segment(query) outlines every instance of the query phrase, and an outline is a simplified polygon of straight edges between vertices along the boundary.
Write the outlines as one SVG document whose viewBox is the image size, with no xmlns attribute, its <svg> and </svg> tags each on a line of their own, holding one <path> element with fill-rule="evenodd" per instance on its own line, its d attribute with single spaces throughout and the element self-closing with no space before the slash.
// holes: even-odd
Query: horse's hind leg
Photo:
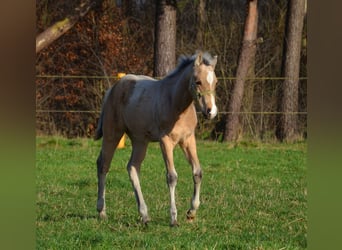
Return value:
<svg viewBox="0 0 342 250">
<path fill-rule="evenodd" d="M 150 218 L 148 214 L 148 211 L 141 189 L 139 177 L 140 169 L 141 164 L 146 155 L 147 143 L 139 143 L 132 141 L 132 152 L 130 160 L 127 165 L 127 169 L 133 188 L 138 207 L 138 210 L 141 216 L 143 224 L 147 224 L 150 220 Z"/>
<path fill-rule="evenodd" d="M 97 160 L 97 166 L 98 188 L 97 210 L 99 213 L 100 218 L 105 219 L 106 217 L 105 194 L 106 175 L 108 173 L 113 156 L 115 150 L 123 134 L 123 133 L 116 132 L 114 136 L 114 133 L 109 136 L 105 136 L 103 137 L 102 148 Z"/>
<path fill-rule="evenodd" d="M 190 222 L 191 221 L 195 218 L 196 214 L 196 212 L 200 204 L 200 191 L 202 176 L 202 172 L 198 158 L 197 154 L 195 137 L 196 136 L 192 135 L 185 141 L 180 145 L 188 161 L 191 165 L 192 166 L 193 178 L 194 187 L 193 196 L 191 202 L 191 206 L 189 210 L 187 212 L 187 218 Z"/>
</svg>

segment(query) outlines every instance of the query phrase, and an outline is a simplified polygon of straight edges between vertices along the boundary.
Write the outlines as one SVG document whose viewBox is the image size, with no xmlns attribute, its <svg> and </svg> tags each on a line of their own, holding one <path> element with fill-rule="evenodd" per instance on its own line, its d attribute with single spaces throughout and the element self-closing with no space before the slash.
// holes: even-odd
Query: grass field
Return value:
<svg viewBox="0 0 342 250">
<path fill-rule="evenodd" d="M 106 195 L 108 220 L 100 221 L 97 217 L 96 204 L 97 184 L 95 163 L 100 147 L 100 142 L 95 142 L 89 139 L 65 139 L 57 137 L 38 137 L 36 141 L 36 186 L 37 190 L 36 207 L 36 249 L 305 249 L 307 245 L 307 212 L 306 143 L 282 144 L 240 143 L 237 147 L 228 148 L 227 144 L 198 141 L 198 152 L 203 171 L 203 177 L 201 193 L 201 203 L 196 221 L 187 224 L 185 214 L 189 206 L 193 188 L 191 170 L 179 148 L 175 152 L 175 162 L 178 178 L 176 197 L 180 227 L 169 228 L 169 195 L 165 175 L 165 169 L 158 144 L 150 144 L 141 172 L 141 185 L 152 221 L 146 228 L 140 223 L 133 191 L 126 170 L 126 164 L 130 155 L 130 144 L 123 149 L 117 150 L 107 180 L 107 191 Z"/>
</svg>

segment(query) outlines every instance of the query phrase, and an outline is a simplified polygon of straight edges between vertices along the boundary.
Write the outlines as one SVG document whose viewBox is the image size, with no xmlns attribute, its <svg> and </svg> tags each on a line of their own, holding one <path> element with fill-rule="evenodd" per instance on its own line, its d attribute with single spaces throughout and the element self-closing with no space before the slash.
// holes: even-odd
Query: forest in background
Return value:
<svg viewBox="0 0 342 250">
<path fill-rule="evenodd" d="M 53 43 L 38 53 L 36 59 L 36 128 L 38 134 L 60 134 L 67 137 L 84 136 L 91 137 L 96 127 L 104 91 L 115 82 L 118 72 L 153 75 L 155 30 L 155 0 L 116 1 L 102 0 L 74 25 L 75 26 Z M 180 0 L 177 4 L 176 56 L 194 54 L 196 50 L 202 49 L 218 55 L 216 74 L 219 80 L 217 91 L 217 103 L 220 113 L 214 121 L 206 121 L 199 116 L 200 120 L 197 132 L 202 138 L 222 139 L 222 132 L 238 64 L 246 14 L 246 1 L 205 0 L 205 25 L 198 25 L 200 15 L 198 5 L 200 1 Z M 259 0 L 258 5 L 259 14 L 258 31 L 258 41 L 255 59 L 255 79 L 251 79 L 246 82 L 240 117 L 241 121 L 240 138 L 249 138 L 266 140 L 275 138 L 279 93 L 282 81 L 282 66 L 284 55 L 284 43 L 288 1 L 284 0 L 276 1 Z M 38 0 L 36 4 L 36 31 L 37 35 L 54 23 L 64 18 L 76 9 L 80 2 Z M 307 117 L 307 109 L 306 32 L 306 20 L 304 20 L 300 65 L 300 73 L 298 107 L 298 129 L 302 137 L 306 137 Z"/>
</svg>

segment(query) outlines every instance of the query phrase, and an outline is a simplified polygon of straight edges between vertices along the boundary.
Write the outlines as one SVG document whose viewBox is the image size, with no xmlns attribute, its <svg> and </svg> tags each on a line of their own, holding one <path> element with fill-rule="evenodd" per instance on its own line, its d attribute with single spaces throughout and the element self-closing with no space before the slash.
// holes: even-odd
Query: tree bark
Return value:
<svg viewBox="0 0 342 250">
<path fill-rule="evenodd" d="M 204 46 L 204 33 L 206 20 L 207 20 L 205 11 L 205 7 L 206 5 L 205 0 L 199 0 L 197 10 L 197 25 L 196 42 L 201 50 Z"/>
<path fill-rule="evenodd" d="M 301 45 L 305 8 L 305 0 L 291 0 L 289 1 L 287 28 L 285 42 L 285 54 L 283 68 L 283 74 L 285 78 L 280 90 L 279 106 L 282 113 L 278 118 L 276 136 L 281 141 L 292 142 L 298 138 L 298 115 L 295 113 L 298 112 L 298 94 L 299 82 L 300 60 Z"/>
<path fill-rule="evenodd" d="M 165 76 L 169 72 L 175 67 L 176 61 L 176 9 L 177 1 L 175 0 L 172 1 L 168 0 L 161 0 L 157 1 L 156 16 L 155 40 L 154 59 L 154 76 L 157 77 Z"/>
<path fill-rule="evenodd" d="M 96 5 L 96 1 L 85 0 L 80 4 L 78 8 L 75 9 L 75 13 L 66 17 L 66 18 L 62 20 L 55 23 L 37 36 L 36 39 L 36 53 L 40 52 L 43 49 L 48 46 L 53 42 L 56 40 L 69 30 L 77 23 L 80 18 L 87 14 L 90 9 L 94 6 Z"/>
<path fill-rule="evenodd" d="M 237 71 L 237 78 L 235 84 L 233 88 L 231 97 L 228 109 L 229 113 L 227 117 L 224 138 L 225 141 L 235 141 L 238 139 L 240 126 L 239 118 L 239 114 L 241 107 L 244 90 L 244 86 L 247 78 L 251 76 L 254 72 L 255 58 L 257 39 L 258 12 L 257 5 L 257 0 L 249 0 L 247 4 L 248 4 L 248 12 L 245 23 L 244 34 L 242 45 L 241 53 L 239 59 Z"/>
</svg>

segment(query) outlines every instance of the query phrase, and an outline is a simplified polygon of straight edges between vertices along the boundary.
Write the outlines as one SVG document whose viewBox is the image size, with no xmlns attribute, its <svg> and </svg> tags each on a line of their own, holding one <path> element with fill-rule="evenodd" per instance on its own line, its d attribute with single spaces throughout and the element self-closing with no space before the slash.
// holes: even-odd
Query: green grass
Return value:
<svg viewBox="0 0 342 250">
<path fill-rule="evenodd" d="M 107 191 L 106 195 L 108 220 L 100 221 L 97 217 L 96 205 L 97 183 L 95 162 L 100 148 L 100 142 L 84 139 L 74 139 L 70 140 L 56 137 L 38 137 L 36 143 L 36 183 L 37 189 L 36 212 L 36 239 L 37 249 L 303 249 L 307 247 L 307 210 L 306 143 L 283 144 L 242 143 L 230 149 L 227 144 L 198 141 L 198 152 L 203 171 L 203 177 L 201 195 L 201 205 L 198 211 L 196 220 L 192 223 L 187 223 L 185 214 L 189 206 L 193 188 L 191 170 L 179 148 L 175 152 L 175 162 L 178 178 L 176 197 L 180 227 L 176 228 L 169 228 L 169 197 L 165 175 L 165 169 L 158 144 L 150 144 L 141 172 L 141 185 L 152 220 L 146 228 L 140 223 L 133 191 L 126 170 L 126 166 L 131 150 L 130 144 L 123 149 L 117 150 L 107 179 Z"/>
</svg>

